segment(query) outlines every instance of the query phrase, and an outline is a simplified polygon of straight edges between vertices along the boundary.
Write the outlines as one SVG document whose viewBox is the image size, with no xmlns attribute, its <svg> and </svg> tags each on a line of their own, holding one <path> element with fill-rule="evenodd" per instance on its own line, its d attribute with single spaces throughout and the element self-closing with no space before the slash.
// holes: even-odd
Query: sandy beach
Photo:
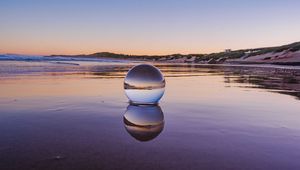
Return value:
<svg viewBox="0 0 300 170">
<path fill-rule="evenodd" d="M 74 62 L 78 65 L 37 62 L 8 61 L 1 62 L 0 89 L 0 160 L 0 166 L 4 169 L 115 169 L 121 167 L 127 169 L 189 169 L 193 166 L 206 169 L 283 169 L 297 169 L 300 165 L 298 159 L 300 151 L 300 125 L 298 112 L 300 95 L 300 69 L 286 66 L 281 68 L 252 66 L 192 65 L 161 64 L 157 65 L 165 75 L 167 84 L 165 94 L 157 108 L 150 109 L 130 107 L 123 88 L 123 81 L 125 74 L 135 63 Z M 138 113 L 146 111 L 159 116 L 157 126 L 151 129 L 133 126 L 123 117 L 131 112 Z"/>
</svg>

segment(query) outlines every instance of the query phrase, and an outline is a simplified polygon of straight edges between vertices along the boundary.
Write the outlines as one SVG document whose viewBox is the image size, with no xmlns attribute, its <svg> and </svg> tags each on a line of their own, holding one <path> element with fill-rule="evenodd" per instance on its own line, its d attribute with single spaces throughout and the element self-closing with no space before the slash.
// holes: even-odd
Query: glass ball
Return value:
<svg viewBox="0 0 300 170">
<path fill-rule="evenodd" d="M 124 85 L 125 93 L 128 98 L 130 101 L 130 103 L 139 104 L 157 104 L 163 95 L 165 90 L 165 80 L 163 75 L 158 68 L 148 64 L 142 64 L 135 66 L 131 69 L 128 72 L 125 78 Z"/>
<path fill-rule="evenodd" d="M 142 141 L 149 141 L 157 137 L 162 131 L 164 127 L 164 117 L 163 113 L 161 109 L 158 105 L 129 105 L 123 117 L 124 125 L 125 123 L 125 128 L 129 134 L 137 140 Z"/>
</svg>

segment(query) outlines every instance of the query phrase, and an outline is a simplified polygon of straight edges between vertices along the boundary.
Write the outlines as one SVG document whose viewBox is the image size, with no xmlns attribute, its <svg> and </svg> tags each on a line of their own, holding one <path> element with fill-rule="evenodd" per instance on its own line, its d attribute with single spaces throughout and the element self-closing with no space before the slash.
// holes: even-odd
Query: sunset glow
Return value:
<svg viewBox="0 0 300 170">
<path fill-rule="evenodd" d="M 9 53 L 43 55 L 56 54 L 87 54 L 106 51 L 115 53 L 134 54 L 145 54 L 202 53 L 218 52 L 227 49 L 238 49 L 280 45 L 294 42 L 300 39 L 299 7 L 300 1 L 292 0 L 282 1 L 272 0 L 257 1 L 236 0 L 224 1 L 219 0 L 207 1 L 196 1 L 192 0 L 184 1 L 177 0 L 173 1 L 168 0 L 162 1 L 141 1 L 133 0 L 123 1 L 119 0 L 107 1 L 85 1 L 81 0 L 67 1 L 38 1 L 30 0 L 24 1 L 10 0 L 0 1 L 0 53 Z"/>
</svg>

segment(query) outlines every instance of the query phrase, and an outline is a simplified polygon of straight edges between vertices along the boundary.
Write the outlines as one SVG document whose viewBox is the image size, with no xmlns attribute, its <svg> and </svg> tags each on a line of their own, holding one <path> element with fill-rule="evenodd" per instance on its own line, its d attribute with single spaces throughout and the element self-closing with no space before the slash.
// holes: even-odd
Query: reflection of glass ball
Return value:
<svg viewBox="0 0 300 170">
<path fill-rule="evenodd" d="M 129 105 L 125 113 L 123 118 L 125 126 L 126 129 L 131 136 L 140 141 L 149 141 L 153 139 L 159 135 L 162 131 L 164 126 L 164 117 L 163 113 L 161 109 L 158 105 Z"/>
<path fill-rule="evenodd" d="M 165 81 L 164 77 L 158 68 L 148 64 L 141 64 L 136 66 L 135 66 L 130 70 L 128 72 L 125 78 L 124 85 L 125 92 L 131 103 L 140 104 L 156 104 L 160 100 L 164 93 L 165 87 Z"/>
</svg>

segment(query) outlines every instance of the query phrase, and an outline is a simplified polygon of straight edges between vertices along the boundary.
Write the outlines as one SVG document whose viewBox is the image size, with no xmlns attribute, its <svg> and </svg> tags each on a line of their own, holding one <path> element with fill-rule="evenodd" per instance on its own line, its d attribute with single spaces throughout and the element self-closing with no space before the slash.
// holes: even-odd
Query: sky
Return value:
<svg viewBox="0 0 300 170">
<path fill-rule="evenodd" d="M 195 53 L 206 53 L 219 52 L 225 49 L 238 49 L 275 46 L 300 41 L 300 0 L 294 0 L 96 0 L 0 0 L 0 53 L 7 53 L 37 55 L 62 54 L 88 54 L 98 52 L 111 52 L 127 54 L 142 54 L 155 55 L 180 53 L 184 54 Z"/>
</svg>

